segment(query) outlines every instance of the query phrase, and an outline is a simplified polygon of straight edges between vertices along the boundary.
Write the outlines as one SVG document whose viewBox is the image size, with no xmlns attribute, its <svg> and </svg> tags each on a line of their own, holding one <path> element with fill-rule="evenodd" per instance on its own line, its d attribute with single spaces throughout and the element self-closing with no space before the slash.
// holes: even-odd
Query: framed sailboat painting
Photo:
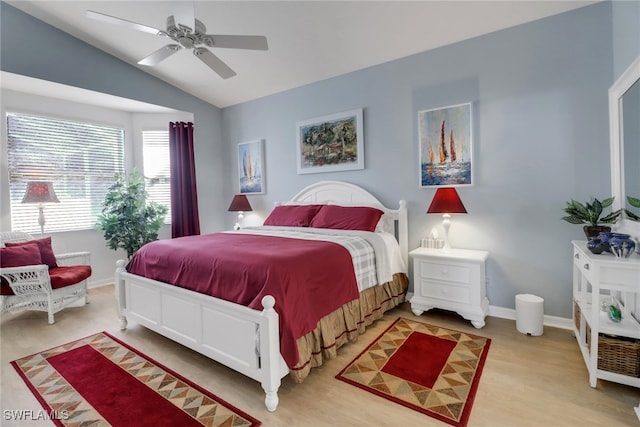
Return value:
<svg viewBox="0 0 640 427">
<path fill-rule="evenodd" d="M 264 194 L 265 190 L 264 171 L 264 159 L 263 146 L 264 144 L 262 140 L 257 140 L 238 144 L 238 163 L 239 185 L 239 190 L 241 194 Z"/>
<path fill-rule="evenodd" d="M 473 174 L 472 125 L 471 102 L 437 109 L 419 111 L 418 115 L 420 162 L 420 187 L 447 186 L 468 186 L 473 184 L 472 180 Z"/>
</svg>

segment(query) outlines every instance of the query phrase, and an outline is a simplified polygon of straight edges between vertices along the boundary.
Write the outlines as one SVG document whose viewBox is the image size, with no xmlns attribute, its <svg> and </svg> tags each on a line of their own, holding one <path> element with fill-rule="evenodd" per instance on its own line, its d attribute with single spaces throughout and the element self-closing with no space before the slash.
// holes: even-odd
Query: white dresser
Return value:
<svg viewBox="0 0 640 427">
<path fill-rule="evenodd" d="M 485 325 L 485 318 L 488 313 L 489 302 L 486 296 L 486 261 L 489 252 L 476 250 L 453 249 L 447 253 L 441 249 L 419 248 L 408 253 L 413 261 L 413 279 L 414 295 L 411 300 L 411 306 L 413 313 L 417 316 L 433 308 L 437 308 L 454 311 L 471 322 L 474 327 L 481 328 Z"/>
<path fill-rule="evenodd" d="M 573 241 L 573 277 L 574 331 L 588 370 L 590 385 L 596 387 L 598 378 L 634 386 L 640 388 L 640 324 L 632 314 L 638 303 L 637 297 L 640 292 L 640 255 L 634 253 L 628 258 L 616 258 L 613 254 L 607 253 L 595 255 L 588 250 L 586 241 Z M 615 323 L 609 319 L 607 313 L 601 309 L 602 301 L 613 296 L 622 304 L 622 322 Z"/>
</svg>

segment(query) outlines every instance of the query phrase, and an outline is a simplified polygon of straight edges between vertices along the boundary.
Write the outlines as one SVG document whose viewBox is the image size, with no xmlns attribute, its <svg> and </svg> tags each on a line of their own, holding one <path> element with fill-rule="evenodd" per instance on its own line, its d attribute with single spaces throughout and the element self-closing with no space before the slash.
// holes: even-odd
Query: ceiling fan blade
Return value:
<svg viewBox="0 0 640 427">
<path fill-rule="evenodd" d="M 176 25 L 181 25 L 189 28 L 193 33 L 195 28 L 195 23 L 194 0 L 187 1 L 181 0 L 172 0 L 172 8 L 174 20 Z"/>
<path fill-rule="evenodd" d="M 138 62 L 141 65 L 154 66 L 183 48 L 179 45 L 175 44 L 169 44 L 157 50 L 149 55 Z"/>
<path fill-rule="evenodd" d="M 197 57 L 209 67 L 224 79 L 232 77 L 237 74 L 221 60 L 209 50 L 202 47 L 200 47 L 193 50 L 194 55 Z"/>
<path fill-rule="evenodd" d="M 268 50 L 268 45 L 266 37 L 262 36 L 240 35 L 208 35 L 213 41 L 213 46 L 220 48 L 248 49 L 255 50 Z"/>
<path fill-rule="evenodd" d="M 87 10 L 86 13 L 87 17 L 105 22 L 130 28 L 136 30 L 145 32 L 156 35 L 160 35 L 164 33 L 161 30 L 141 24 L 115 17 L 105 14 L 89 10 Z"/>
</svg>

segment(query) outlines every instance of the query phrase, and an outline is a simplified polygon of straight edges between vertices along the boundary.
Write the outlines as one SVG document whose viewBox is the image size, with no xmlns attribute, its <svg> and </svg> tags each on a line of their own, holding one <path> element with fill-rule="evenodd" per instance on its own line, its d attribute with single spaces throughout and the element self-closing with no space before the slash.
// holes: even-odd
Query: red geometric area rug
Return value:
<svg viewBox="0 0 640 427">
<path fill-rule="evenodd" d="M 106 332 L 102 332 L 46 351 L 10 362 L 45 409 L 43 415 L 59 426 L 212 426 L 259 426 L 260 422 L 209 392 L 149 358 Z"/>
<path fill-rule="evenodd" d="M 466 426 L 490 344 L 490 339 L 411 320 L 399 318 L 351 363 L 338 374 L 336 378 L 372 393 L 452 425 L 461 427 Z"/>
</svg>

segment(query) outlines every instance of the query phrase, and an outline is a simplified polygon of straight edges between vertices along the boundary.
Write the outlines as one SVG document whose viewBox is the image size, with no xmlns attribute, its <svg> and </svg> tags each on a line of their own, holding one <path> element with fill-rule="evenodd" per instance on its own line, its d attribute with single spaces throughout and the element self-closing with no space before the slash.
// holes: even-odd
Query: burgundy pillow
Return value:
<svg viewBox="0 0 640 427">
<path fill-rule="evenodd" d="M 281 206 L 277 206 L 270 214 L 264 222 L 264 225 L 279 226 L 308 227 L 316 214 L 323 205 L 283 205 Z"/>
<path fill-rule="evenodd" d="M 0 248 L 0 267 L 6 268 L 11 267 L 19 267 L 31 265 L 37 265 L 42 264 L 40 252 L 37 244 L 31 242 L 22 246 Z M 10 287 L 8 282 L 4 277 L 0 279 L 0 295 L 12 295 L 13 291 Z"/>
<path fill-rule="evenodd" d="M 51 237 L 48 237 L 40 239 L 36 239 L 24 242 L 9 242 L 5 243 L 5 247 L 15 247 L 33 243 L 37 243 L 40 253 L 41 259 L 40 263 L 47 264 L 50 268 L 54 268 L 58 267 L 55 255 L 53 251 L 51 241 Z"/>
<path fill-rule="evenodd" d="M 350 230 L 375 231 L 376 226 L 384 212 L 376 208 L 363 206 L 350 206 L 324 205 L 316 215 L 311 222 L 311 227 Z"/>
<path fill-rule="evenodd" d="M 13 247 L 0 248 L 0 267 L 6 268 L 11 267 L 17 267 L 43 264 L 41 257 L 39 248 L 37 244 L 31 242 L 26 244 Z"/>
</svg>

